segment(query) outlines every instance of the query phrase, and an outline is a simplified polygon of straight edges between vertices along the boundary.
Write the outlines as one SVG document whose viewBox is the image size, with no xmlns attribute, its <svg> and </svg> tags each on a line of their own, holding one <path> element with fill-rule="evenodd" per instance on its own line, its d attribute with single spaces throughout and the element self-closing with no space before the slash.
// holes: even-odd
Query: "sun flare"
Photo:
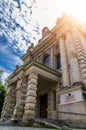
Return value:
<svg viewBox="0 0 86 130">
<path fill-rule="evenodd" d="M 86 11 L 86 0 L 61 0 L 60 3 L 61 4 L 63 4 L 59 7 L 62 7 L 60 9 L 62 13 L 62 11 L 66 12 L 71 15 L 75 17 L 75 19 L 76 17 L 78 21 L 79 20 L 81 22 L 86 22 L 86 16 L 85 18 L 86 14 L 85 15 Z"/>
</svg>

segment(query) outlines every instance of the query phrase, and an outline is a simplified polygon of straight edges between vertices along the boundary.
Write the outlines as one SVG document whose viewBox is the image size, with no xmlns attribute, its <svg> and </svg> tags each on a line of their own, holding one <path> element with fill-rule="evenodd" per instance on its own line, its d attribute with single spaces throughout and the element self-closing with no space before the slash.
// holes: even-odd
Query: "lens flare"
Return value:
<svg viewBox="0 0 86 130">
<path fill-rule="evenodd" d="M 60 0 L 60 2 L 58 6 L 59 6 L 61 13 L 64 12 L 65 12 L 70 15 L 74 16 L 75 18 L 81 22 L 86 22 L 86 15 L 85 17 L 86 9 L 86 0 Z"/>
</svg>

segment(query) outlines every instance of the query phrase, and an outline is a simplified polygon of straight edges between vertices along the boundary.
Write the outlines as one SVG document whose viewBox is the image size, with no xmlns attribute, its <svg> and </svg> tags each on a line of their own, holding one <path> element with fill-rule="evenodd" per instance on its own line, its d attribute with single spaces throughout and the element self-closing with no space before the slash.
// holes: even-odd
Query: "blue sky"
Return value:
<svg viewBox="0 0 86 130">
<path fill-rule="evenodd" d="M 4 80 L 10 74 L 15 70 L 16 65 L 22 65 L 23 63 L 21 59 L 21 58 L 25 53 L 27 49 L 27 48 L 31 43 L 35 43 L 33 44 L 36 45 L 38 40 L 41 36 L 41 31 L 44 26 L 48 26 L 50 29 L 55 25 L 57 18 L 62 16 L 63 12 L 67 12 L 69 14 L 76 14 L 77 19 L 78 18 L 83 17 L 81 18 L 83 21 L 86 21 L 84 18 L 84 14 L 83 16 L 82 14 L 82 10 L 83 12 L 86 12 L 85 5 L 85 0 L 76 0 L 76 3 L 75 0 L 0 0 L 0 69 L 4 71 L 2 78 Z M 83 7 L 81 11 L 81 5 L 83 2 Z M 82 3 L 79 4 L 79 1 L 80 2 Z M 79 12 L 80 9 L 80 14 Z M 78 5 L 77 4 L 78 1 Z M 77 11 L 76 9 L 77 7 Z"/>
</svg>

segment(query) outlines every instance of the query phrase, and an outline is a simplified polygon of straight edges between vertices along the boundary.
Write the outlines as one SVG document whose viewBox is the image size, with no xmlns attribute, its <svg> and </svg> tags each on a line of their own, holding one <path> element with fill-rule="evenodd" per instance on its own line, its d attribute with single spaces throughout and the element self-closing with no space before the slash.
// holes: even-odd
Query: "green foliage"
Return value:
<svg viewBox="0 0 86 130">
<path fill-rule="evenodd" d="M 2 85 L 2 82 L 0 77 L 0 85 Z"/>
<path fill-rule="evenodd" d="M 1 113 L 3 105 L 6 92 L 5 85 L 4 87 L 1 83 L 0 85 L 0 113 Z"/>
</svg>

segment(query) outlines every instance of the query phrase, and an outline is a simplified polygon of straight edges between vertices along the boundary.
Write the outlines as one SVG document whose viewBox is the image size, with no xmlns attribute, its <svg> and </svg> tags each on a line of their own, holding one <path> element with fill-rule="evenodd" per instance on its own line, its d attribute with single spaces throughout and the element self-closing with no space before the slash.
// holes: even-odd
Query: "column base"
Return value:
<svg viewBox="0 0 86 130">
<path fill-rule="evenodd" d="M 29 117 L 28 115 L 24 115 L 22 119 L 21 125 L 22 124 L 24 126 L 32 126 L 34 122 L 34 119 L 30 118 Z"/>
</svg>

